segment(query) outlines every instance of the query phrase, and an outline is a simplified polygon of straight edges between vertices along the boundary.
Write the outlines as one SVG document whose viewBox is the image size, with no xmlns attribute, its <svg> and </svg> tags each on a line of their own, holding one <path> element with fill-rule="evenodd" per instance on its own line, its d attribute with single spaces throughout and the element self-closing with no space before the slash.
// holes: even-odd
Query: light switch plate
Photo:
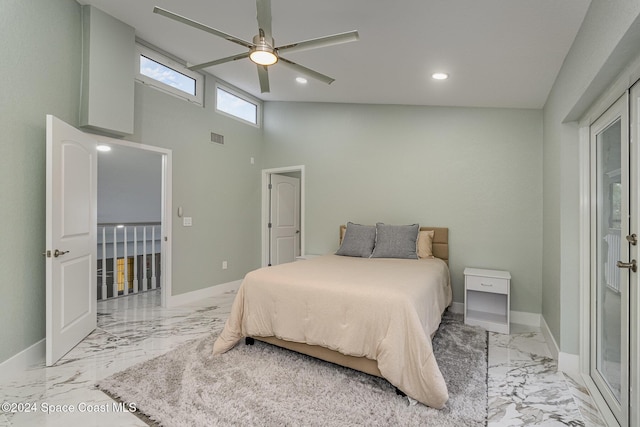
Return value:
<svg viewBox="0 0 640 427">
<path fill-rule="evenodd" d="M 188 227 L 192 226 L 192 217 L 183 217 L 183 226 Z"/>
</svg>

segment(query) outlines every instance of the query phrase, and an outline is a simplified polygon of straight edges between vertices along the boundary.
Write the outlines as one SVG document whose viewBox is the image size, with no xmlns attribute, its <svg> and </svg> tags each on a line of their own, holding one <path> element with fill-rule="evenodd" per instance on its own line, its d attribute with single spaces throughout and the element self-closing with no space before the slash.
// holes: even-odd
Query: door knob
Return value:
<svg viewBox="0 0 640 427">
<path fill-rule="evenodd" d="M 626 240 L 632 245 L 637 245 L 637 236 L 634 232 L 633 234 L 629 235 L 626 236 Z"/>
<path fill-rule="evenodd" d="M 61 251 L 57 249 L 55 249 L 53 255 L 54 257 L 58 257 L 65 254 L 69 252 L 70 251 Z"/>
<path fill-rule="evenodd" d="M 621 261 L 618 261 L 617 264 L 616 264 L 618 268 L 624 268 L 631 269 L 631 271 L 636 272 L 637 272 L 637 263 L 635 259 L 632 259 L 630 263 L 626 263 Z"/>
</svg>

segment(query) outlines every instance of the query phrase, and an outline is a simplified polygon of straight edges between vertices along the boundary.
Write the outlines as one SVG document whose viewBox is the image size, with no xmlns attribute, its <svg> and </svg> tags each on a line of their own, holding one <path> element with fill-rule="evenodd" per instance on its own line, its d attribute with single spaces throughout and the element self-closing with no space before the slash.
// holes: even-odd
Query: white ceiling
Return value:
<svg viewBox="0 0 640 427">
<path fill-rule="evenodd" d="M 563 61 L 585 16 L 590 0 L 326 0 L 320 1 L 272 0 L 272 26 L 276 46 L 351 30 L 359 30 L 360 41 L 290 54 L 286 58 L 334 78 L 335 82 L 329 85 L 310 79 L 306 86 L 295 82 L 296 74 L 290 69 L 277 64 L 269 68 L 271 93 L 261 95 L 255 65 L 246 59 L 209 68 L 206 71 L 263 100 L 322 102 L 523 108 L 542 108 Z M 228 41 L 152 13 L 155 5 L 248 41 L 257 33 L 256 3 L 250 0 L 80 0 L 81 4 L 91 4 L 135 28 L 138 37 L 192 64 L 196 64 L 244 52 L 244 48 Z M 435 71 L 450 73 L 447 81 L 433 81 L 430 76 Z"/>
</svg>

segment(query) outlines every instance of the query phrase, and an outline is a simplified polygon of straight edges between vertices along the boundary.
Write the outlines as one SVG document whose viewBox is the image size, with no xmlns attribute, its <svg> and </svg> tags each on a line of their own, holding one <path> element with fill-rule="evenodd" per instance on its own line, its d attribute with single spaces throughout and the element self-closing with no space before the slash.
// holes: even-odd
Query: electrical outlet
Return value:
<svg viewBox="0 0 640 427">
<path fill-rule="evenodd" d="M 226 270 L 228 266 L 227 261 L 223 261 L 222 264 L 222 269 L 225 270 Z"/>
<path fill-rule="evenodd" d="M 192 226 L 192 217 L 183 217 L 183 226 L 188 227 Z"/>
</svg>

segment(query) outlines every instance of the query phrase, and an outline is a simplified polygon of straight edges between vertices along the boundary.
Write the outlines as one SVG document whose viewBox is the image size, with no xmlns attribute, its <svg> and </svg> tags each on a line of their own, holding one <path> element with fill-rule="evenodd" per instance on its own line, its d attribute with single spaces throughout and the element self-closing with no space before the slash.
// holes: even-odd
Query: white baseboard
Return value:
<svg viewBox="0 0 640 427">
<path fill-rule="evenodd" d="M 541 318 L 541 330 L 545 339 L 550 352 L 553 358 L 557 360 L 557 367 L 558 371 L 565 372 L 575 378 L 581 378 L 580 369 L 580 359 L 579 355 L 560 351 L 559 347 L 543 316 Z"/>
<path fill-rule="evenodd" d="M 538 327 L 542 326 L 541 325 L 541 314 L 537 313 L 524 312 L 518 311 L 510 311 L 510 322 L 522 325 Z"/>
<path fill-rule="evenodd" d="M 551 354 L 554 359 L 558 360 L 560 352 L 559 346 L 557 344 L 544 318 L 544 316 L 541 316 L 541 331 L 544 337 L 548 347 Z"/>
<path fill-rule="evenodd" d="M 22 372 L 33 365 L 44 364 L 45 360 L 46 343 L 46 339 L 42 339 L 39 341 L 0 364 L 0 378 L 10 377 L 18 372 Z"/>
<path fill-rule="evenodd" d="M 453 301 L 449 309 L 452 313 L 456 313 L 463 314 L 464 312 L 464 303 L 454 302 Z"/>
<path fill-rule="evenodd" d="M 557 361 L 558 367 L 558 371 L 564 372 L 570 375 L 575 378 L 580 378 L 580 359 L 579 355 L 575 354 L 567 353 L 563 352 L 559 352 Z"/>
<path fill-rule="evenodd" d="M 226 292 L 238 289 L 242 280 L 235 281 L 212 286 L 194 291 L 172 296 L 167 299 L 167 307 L 174 307 L 183 305 L 202 300 L 203 298 L 207 298 L 219 295 Z"/>
<path fill-rule="evenodd" d="M 538 327 L 542 326 L 541 325 L 541 315 L 537 313 L 533 313 L 516 311 L 510 311 L 510 319 L 511 323 L 518 323 L 516 324 Z M 458 302 L 453 302 L 451 305 L 449 310 L 453 313 L 457 313 L 464 314 L 464 303 Z"/>
</svg>

